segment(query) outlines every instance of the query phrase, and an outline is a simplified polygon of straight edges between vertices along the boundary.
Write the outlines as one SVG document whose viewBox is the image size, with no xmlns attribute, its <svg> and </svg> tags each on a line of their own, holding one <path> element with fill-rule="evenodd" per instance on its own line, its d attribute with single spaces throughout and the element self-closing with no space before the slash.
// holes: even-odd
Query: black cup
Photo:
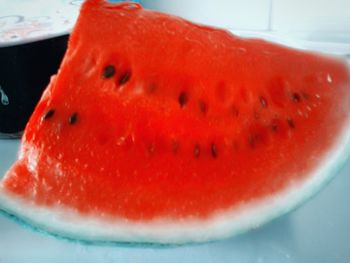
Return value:
<svg viewBox="0 0 350 263">
<path fill-rule="evenodd" d="M 24 129 L 27 122 L 43 92 L 49 82 L 51 76 L 57 72 L 67 47 L 68 35 L 64 35 L 33 42 L 9 46 L 0 47 L 0 137 L 5 138 L 18 137 Z"/>
</svg>

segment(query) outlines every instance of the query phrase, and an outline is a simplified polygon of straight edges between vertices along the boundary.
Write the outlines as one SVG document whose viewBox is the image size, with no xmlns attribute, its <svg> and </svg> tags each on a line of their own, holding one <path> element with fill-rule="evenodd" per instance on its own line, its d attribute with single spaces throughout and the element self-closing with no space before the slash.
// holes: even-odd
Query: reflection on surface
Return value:
<svg viewBox="0 0 350 263">
<path fill-rule="evenodd" d="M 69 262 L 77 260 L 84 262 L 114 262 L 117 258 L 119 262 L 152 262 L 238 262 L 277 262 L 290 262 L 291 254 L 291 250 L 294 250 L 293 237 L 293 233 L 290 227 L 290 221 L 288 217 L 284 217 L 266 226 L 243 235 L 222 241 L 214 242 L 209 244 L 195 245 L 167 248 L 142 248 L 138 247 L 134 248 L 109 246 L 102 246 L 84 245 L 57 239 L 43 235 L 21 227 L 4 217 L 0 217 L 0 233 L 2 233 L 0 240 L 0 250 L 6 251 L 6 254 L 1 253 L 0 258 L 7 262 L 7 259 L 15 259 L 23 263 L 27 258 L 40 259 L 44 259 L 51 262 Z M 20 254 L 17 253 L 18 249 L 22 250 Z"/>
</svg>

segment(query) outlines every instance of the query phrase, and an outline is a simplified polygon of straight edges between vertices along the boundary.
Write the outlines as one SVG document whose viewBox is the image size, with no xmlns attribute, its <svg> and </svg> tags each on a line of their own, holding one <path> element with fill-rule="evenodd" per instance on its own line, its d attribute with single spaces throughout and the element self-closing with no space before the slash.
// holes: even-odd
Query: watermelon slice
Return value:
<svg viewBox="0 0 350 263">
<path fill-rule="evenodd" d="M 75 28 L 70 38 L 68 49 L 58 74 L 52 78 L 25 130 L 18 159 L 1 181 L 0 192 L 1 209 L 47 232 L 69 238 L 88 241 L 171 243 L 201 242 L 227 237 L 256 227 L 291 210 L 313 194 L 332 178 L 344 163 L 349 154 L 350 138 L 350 75 L 346 62 L 340 59 L 293 49 L 257 39 L 242 39 L 223 30 L 195 24 L 180 18 L 144 9 L 133 3 L 114 4 L 102 1 L 85 1 Z"/>
</svg>

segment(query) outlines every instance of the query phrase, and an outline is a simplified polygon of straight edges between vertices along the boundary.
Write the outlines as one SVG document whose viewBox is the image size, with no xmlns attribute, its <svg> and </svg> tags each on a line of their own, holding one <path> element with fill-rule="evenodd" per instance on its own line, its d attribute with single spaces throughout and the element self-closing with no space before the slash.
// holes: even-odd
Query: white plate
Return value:
<svg viewBox="0 0 350 263">
<path fill-rule="evenodd" d="M 15 45 L 41 40 L 57 36 L 64 35 L 70 32 L 76 21 L 79 11 L 80 6 L 83 0 L 52 0 L 48 1 L 44 0 L 32 0 L 28 1 L 14 0 L 0 0 L 0 47 Z"/>
</svg>

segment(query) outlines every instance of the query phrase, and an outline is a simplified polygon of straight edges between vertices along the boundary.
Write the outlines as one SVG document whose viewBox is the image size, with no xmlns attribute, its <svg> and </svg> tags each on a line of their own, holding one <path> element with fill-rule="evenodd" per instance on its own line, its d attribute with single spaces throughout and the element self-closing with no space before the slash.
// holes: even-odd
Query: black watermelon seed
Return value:
<svg viewBox="0 0 350 263">
<path fill-rule="evenodd" d="M 287 122 L 289 127 L 293 129 L 295 128 L 295 124 L 293 119 L 289 118 L 288 117 Z"/>
<path fill-rule="evenodd" d="M 267 108 L 268 104 L 267 100 L 262 96 L 260 96 L 259 99 L 260 103 L 262 107 L 263 108 Z"/>
<path fill-rule="evenodd" d="M 194 147 L 194 156 L 195 158 L 199 158 L 200 154 L 200 145 L 198 144 L 197 143 Z"/>
<path fill-rule="evenodd" d="M 216 144 L 212 143 L 211 146 L 211 154 L 213 158 L 217 158 L 218 154 L 217 148 Z"/>
<path fill-rule="evenodd" d="M 199 103 L 199 107 L 201 112 L 204 114 L 207 112 L 207 105 L 204 101 L 200 100 Z"/>
<path fill-rule="evenodd" d="M 53 109 L 51 109 L 45 113 L 42 118 L 43 120 L 47 120 L 53 117 L 53 116 L 55 112 L 55 110 Z"/>
<path fill-rule="evenodd" d="M 293 92 L 292 97 L 293 102 L 296 102 L 297 103 L 301 101 L 301 97 L 298 93 L 294 93 Z"/>
<path fill-rule="evenodd" d="M 110 78 L 114 76 L 116 72 L 115 67 L 112 65 L 107 65 L 103 70 L 103 77 L 106 78 Z"/>
<path fill-rule="evenodd" d="M 187 104 L 188 100 L 188 96 L 186 92 L 181 92 L 178 98 L 178 102 L 179 102 L 181 108 L 185 106 Z"/>
<path fill-rule="evenodd" d="M 76 112 L 74 113 L 69 117 L 68 121 L 70 125 L 72 125 L 76 123 L 78 119 L 78 115 Z"/>
<path fill-rule="evenodd" d="M 125 73 L 120 76 L 119 81 L 119 85 L 123 85 L 129 81 L 131 77 L 131 73 L 130 71 L 126 71 Z"/>
</svg>

